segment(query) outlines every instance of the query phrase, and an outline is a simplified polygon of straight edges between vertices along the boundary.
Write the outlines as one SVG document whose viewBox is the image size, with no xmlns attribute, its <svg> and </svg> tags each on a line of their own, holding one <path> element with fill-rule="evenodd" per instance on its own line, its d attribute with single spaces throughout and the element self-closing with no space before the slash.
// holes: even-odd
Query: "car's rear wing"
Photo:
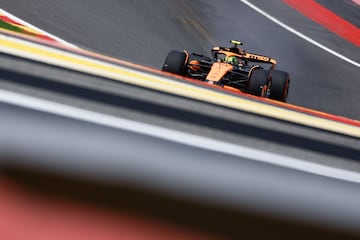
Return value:
<svg viewBox="0 0 360 240">
<path fill-rule="evenodd" d="M 277 62 L 275 59 L 265 56 L 251 53 L 243 52 L 245 53 L 241 53 L 243 59 L 246 60 L 253 62 L 263 63 L 267 63 L 272 64 L 272 68 L 274 68 L 276 66 Z"/>
<path fill-rule="evenodd" d="M 212 56 L 215 57 L 216 53 L 220 52 L 221 53 L 228 55 L 233 55 L 238 57 L 244 60 L 252 62 L 263 63 L 272 64 L 272 68 L 275 68 L 277 62 L 275 59 L 265 56 L 252 53 L 245 52 L 245 51 L 237 47 L 233 47 L 227 48 L 229 47 L 223 47 L 217 46 L 212 49 Z"/>
</svg>

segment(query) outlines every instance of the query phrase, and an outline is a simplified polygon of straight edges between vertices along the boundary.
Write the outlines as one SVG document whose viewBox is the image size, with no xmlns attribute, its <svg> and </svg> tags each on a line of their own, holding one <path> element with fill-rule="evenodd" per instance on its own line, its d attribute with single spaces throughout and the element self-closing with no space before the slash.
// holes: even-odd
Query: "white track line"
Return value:
<svg viewBox="0 0 360 240">
<path fill-rule="evenodd" d="M 322 165 L 295 158 L 255 149 L 221 141 L 178 131 L 157 126 L 125 119 L 78 108 L 71 106 L 25 95 L 0 89 L 0 102 L 35 110 L 82 121 L 94 124 L 123 130 L 166 140 L 202 149 L 257 161 L 296 170 L 336 179 L 351 182 L 360 183 L 360 173 Z"/>
<path fill-rule="evenodd" d="M 290 32 L 294 34 L 312 44 L 339 58 L 355 66 L 360 68 L 360 63 L 357 62 L 327 47 L 305 35 L 291 27 L 282 22 L 264 11 L 253 4 L 246 0 L 238 0 L 240 1 L 248 6 L 254 10 L 280 26 Z"/>
<path fill-rule="evenodd" d="M 79 48 L 78 47 L 64 40 L 49 33 L 27 22 L 19 18 L 4 10 L 0 8 L 0 13 L 12 19 L 21 24 L 31 28 L 38 32 L 51 38 L 55 40 L 60 43 L 70 47 L 77 48 Z"/>
</svg>

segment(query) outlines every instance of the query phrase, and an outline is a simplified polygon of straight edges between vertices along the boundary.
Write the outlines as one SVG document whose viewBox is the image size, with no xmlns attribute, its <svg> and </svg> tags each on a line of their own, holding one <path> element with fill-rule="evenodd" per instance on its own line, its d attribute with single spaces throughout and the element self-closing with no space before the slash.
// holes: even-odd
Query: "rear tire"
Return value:
<svg viewBox="0 0 360 240">
<path fill-rule="evenodd" d="M 186 53 L 184 52 L 176 51 L 172 50 L 174 51 L 169 52 L 162 69 L 164 71 L 180 75 L 185 75 L 185 69 L 187 58 Z"/>
<path fill-rule="evenodd" d="M 269 98 L 280 101 L 286 102 L 289 86 L 290 81 L 290 77 L 288 73 L 281 71 L 275 70 L 271 72 L 271 89 Z"/>
<path fill-rule="evenodd" d="M 254 69 L 251 73 L 250 78 L 249 76 L 248 90 L 250 94 L 257 96 L 266 97 L 267 95 L 268 86 L 269 82 L 269 71 L 261 69 Z"/>
</svg>

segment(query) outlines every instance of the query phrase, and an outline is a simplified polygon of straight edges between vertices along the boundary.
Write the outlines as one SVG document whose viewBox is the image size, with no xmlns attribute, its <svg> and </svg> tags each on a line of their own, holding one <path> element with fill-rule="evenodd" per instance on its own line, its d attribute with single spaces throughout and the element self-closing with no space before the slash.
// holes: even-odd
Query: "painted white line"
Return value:
<svg viewBox="0 0 360 240">
<path fill-rule="evenodd" d="M 157 126 L 125 119 L 78 108 L 71 106 L 46 100 L 4 90 L 0 90 L 0 102 L 61 116 L 99 125 L 123 130 L 149 136 L 190 146 L 202 149 L 231 155 L 270 164 L 332 178 L 351 182 L 360 183 L 360 173 L 344 170 L 322 165 L 291 157 L 283 156 L 278 154 L 237 145 L 230 143 L 178 131 Z"/>
<path fill-rule="evenodd" d="M 246 0 L 238 0 L 240 1 L 248 6 L 254 10 L 270 20 L 290 32 L 294 34 L 312 44 L 339 58 L 355 66 L 360 68 L 360 63 L 357 62 L 333 50 L 310 38 L 298 31 L 282 22 L 264 11 L 253 4 Z"/>
<path fill-rule="evenodd" d="M 21 24 L 31 28 L 38 32 L 51 38 L 55 40 L 60 43 L 70 47 L 77 48 L 79 48 L 78 47 L 66 41 L 39 28 L 19 18 L 4 10 L 0 8 L 0 13 Z"/>
</svg>

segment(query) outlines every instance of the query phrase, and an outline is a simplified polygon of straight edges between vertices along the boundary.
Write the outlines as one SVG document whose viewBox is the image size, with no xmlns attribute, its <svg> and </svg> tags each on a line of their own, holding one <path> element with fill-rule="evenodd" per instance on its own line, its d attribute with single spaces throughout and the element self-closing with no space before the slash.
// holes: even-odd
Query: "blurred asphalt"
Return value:
<svg viewBox="0 0 360 240">
<path fill-rule="evenodd" d="M 203 0 L 189 1 L 185 0 L 173 1 L 164 0 L 150 1 L 141 0 L 133 1 L 127 0 L 123 1 L 109 0 L 100 1 L 91 0 L 61 1 L 32 0 L 26 1 L 16 0 L 10 1 L 0 0 L 0 7 L 33 24 L 74 44 L 112 56 L 153 67 L 160 68 L 168 51 L 175 49 L 187 49 L 208 54 L 211 46 L 218 44 L 226 46 L 229 39 L 236 39 L 244 41 L 246 50 L 271 56 L 278 60 L 278 68 L 290 72 L 292 79 L 289 99 L 290 103 L 360 120 L 359 94 L 360 84 L 360 69 L 341 60 L 306 42 L 276 25 L 238 1 L 231 0 L 217 1 L 207 1 Z M 356 61 L 360 62 L 360 49 L 306 18 L 279 0 L 253 0 L 252 2 L 283 22 L 330 48 Z M 332 9 L 336 7 L 338 15 L 347 15 L 349 20 L 358 21 L 358 11 L 353 10 L 345 0 L 340 3 L 327 3 Z"/>
<path fill-rule="evenodd" d="M 160 69 L 168 51 L 178 49 L 208 53 L 213 44 L 227 45 L 229 39 L 237 39 L 245 42 L 245 49 L 252 52 L 268 55 L 277 59 L 279 69 L 289 71 L 292 76 L 292 80 L 289 99 L 290 103 L 360 120 L 359 94 L 360 84 L 360 70 L 287 32 L 238 1 L 230 0 L 217 1 L 199 0 L 158 1 L 132 0 L 77 0 L 71 1 L 47 0 L 10 1 L 0 0 L 0 7 L 21 18 L 73 44 L 111 56 Z M 281 155 L 307 160 L 314 163 L 360 172 L 359 151 L 359 139 L 301 126 L 172 95 L 31 61 L 26 61 L 6 55 L 0 55 L 0 88 L 46 99 L 105 114 L 155 125 L 247 147 L 251 147 Z M 7 144 L 15 151 L 31 143 L 40 151 L 49 149 L 31 139 L 45 140 L 44 145 L 49 144 L 50 148 L 71 155 L 71 147 L 77 148 L 67 138 L 75 134 L 80 140 L 75 137 L 71 139 L 83 147 L 81 154 L 89 154 L 99 166 L 87 169 L 98 174 L 99 168 L 106 166 L 95 153 L 99 154 L 101 149 L 106 152 L 109 147 L 114 146 L 114 162 L 128 161 L 132 167 L 131 157 L 137 155 L 146 158 L 142 151 L 133 151 L 137 142 L 142 142 L 145 149 L 160 141 L 149 140 L 145 137 L 132 143 L 124 141 L 131 146 L 122 147 L 116 134 L 126 139 L 126 135 L 104 127 L 106 134 L 100 135 L 94 126 L 83 124 L 73 125 L 62 118 L 61 122 L 66 130 L 62 132 L 55 117 L 40 113 L 30 122 L 33 113 L 19 117 L 17 110 L 3 104 L 5 116 L 2 126 L 8 137 L 3 138 L 5 152 Z M 267 168 L 274 169 L 275 184 L 283 193 L 273 199 L 271 189 L 268 195 L 280 209 L 285 206 L 281 201 L 305 215 L 299 206 L 313 203 L 307 195 L 317 199 L 316 209 L 324 212 L 317 216 L 326 218 L 328 211 L 322 201 L 326 201 L 339 207 L 332 209 L 334 223 L 341 221 L 344 226 L 357 226 L 358 222 L 347 223 L 341 219 L 352 219 L 351 211 L 358 205 L 354 192 L 359 186 L 335 180 L 265 164 Z M 230 181 L 226 186 L 240 187 L 231 177 L 216 177 L 219 169 L 227 167 L 223 159 L 227 160 L 234 177 L 244 177 L 238 182 L 256 193 L 251 195 L 231 189 L 230 193 L 244 198 L 253 196 L 257 199 L 264 199 L 255 195 L 267 192 L 263 189 L 257 192 L 250 180 L 261 181 L 259 186 L 266 187 L 267 175 L 244 168 L 242 159 L 211 154 L 203 159 L 189 154 L 195 159 L 184 166 L 181 156 L 151 158 L 162 163 L 156 164 L 139 164 L 133 168 L 135 175 L 119 167 L 114 169 L 112 161 L 107 165 L 115 177 L 121 178 L 120 169 L 134 179 L 145 173 L 152 173 L 151 178 L 165 185 L 169 183 L 164 177 L 172 178 L 178 176 L 167 171 L 155 172 L 170 164 L 183 182 L 192 180 L 178 172 L 181 166 L 186 172 L 200 171 L 191 177 L 202 182 L 207 190 L 210 181 Z M 307 19 L 280 1 L 253 0 L 252 2 L 274 16 L 317 41 L 354 60 L 360 61 L 360 49 Z M 173 148 L 161 149 L 172 144 L 162 144 L 157 153 L 168 152 L 170 156 L 175 153 Z M 339 7 L 341 14 L 350 14 L 349 19 L 356 19 L 356 13 Z M 41 131 L 45 125 L 40 122 L 45 119 L 49 120 L 51 132 Z M 62 161 L 39 163 L 56 168 Z M 87 141 L 94 144 L 94 155 L 87 151 Z M 220 166 L 214 168 L 214 175 L 207 172 L 211 166 L 204 161 Z M 53 136 L 63 136 L 65 141 L 51 141 Z M 189 167 L 195 161 L 199 162 L 200 169 Z M 240 174 L 231 166 L 238 165 L 244 173 Z M 126 158 L 121 151 L 135 153 Z M 300 191 L 297 179 L 305 182 Z M 311 190 L 308 186 L 318 187 L 324 191 Z M 194 193 L 201 194 L 190 182 Z M 69 161 L 70 170 L 74 163 L 70 156 Z M 249 165 L 263 165 L 250 160 Z M 83 161 L 78 167 L 85 172 Z M 333 196 L 335 186 L 340 194 Z M 193 153 L 181 146 L 186 154 Z M 285 195 L 290 196 L 293 201 L 288 201 Z M 336 214 L 339 208 L 344 215 Z M 219 191 L 224 191 L 224 187 L 219 185 Z M 18 138 L 25 144 L 18 144 Z M 312 185 L 313 178 L 318 185 Z M 211 183 L 209 189 L 217 186 Z M 84 133 L 76 135 L 76 130 Z M 147 156 L 153 153 L 151 148 Z M 351 185 L 349 189 L 342 185 Z M 268 207 L 274 211 L 273 205 Z M 50 140 L 46 141 L 45 134 Z"/>
</svg>

